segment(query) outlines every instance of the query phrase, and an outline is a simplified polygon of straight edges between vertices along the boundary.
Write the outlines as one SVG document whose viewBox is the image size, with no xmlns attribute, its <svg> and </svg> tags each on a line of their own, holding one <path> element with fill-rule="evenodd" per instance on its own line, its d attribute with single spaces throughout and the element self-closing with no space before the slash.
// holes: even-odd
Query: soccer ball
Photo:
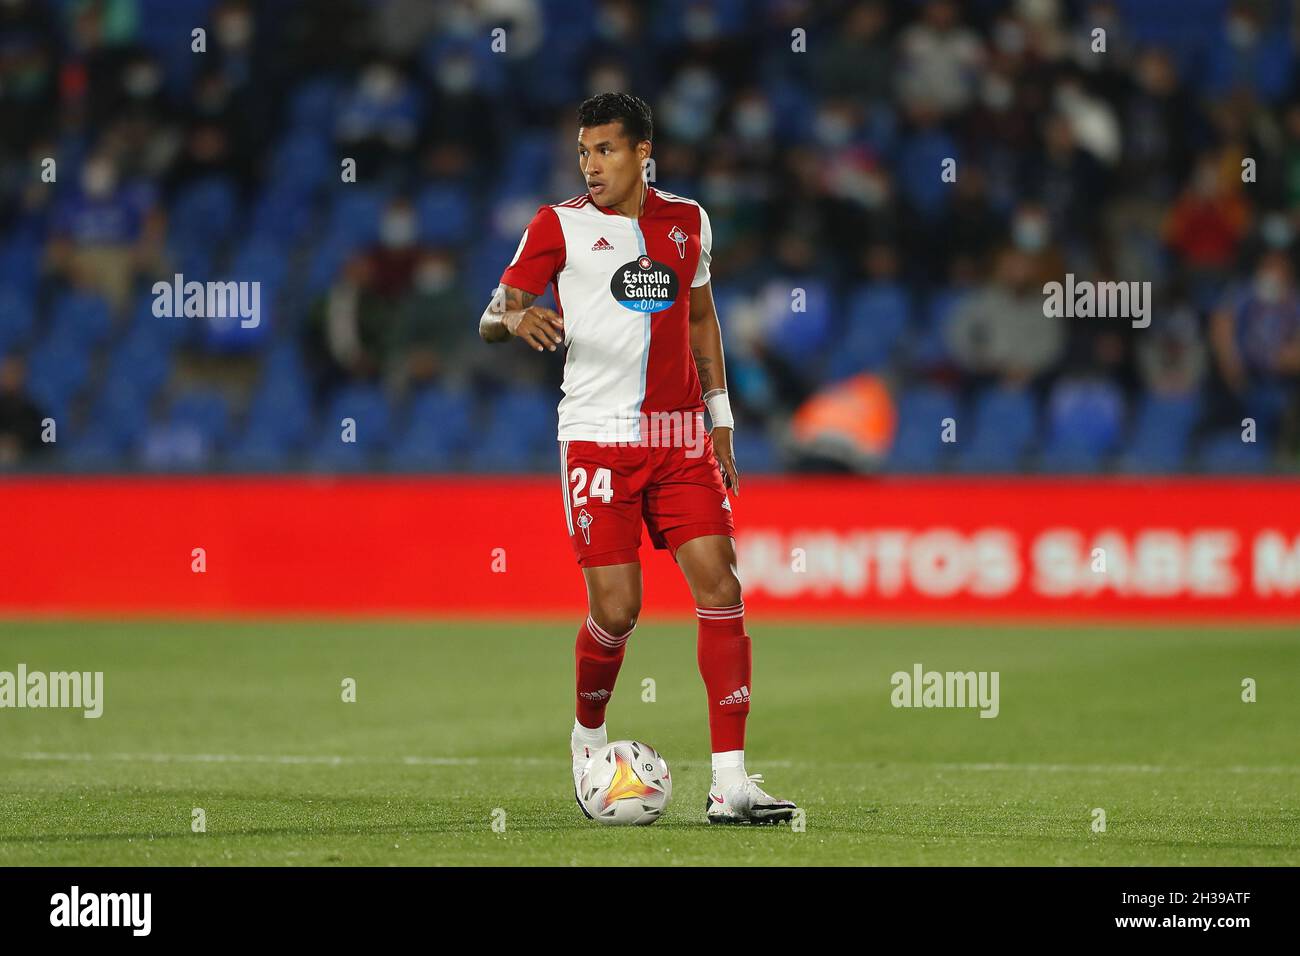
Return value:
<svg viewBox="0 0 1300 956">
<path fill-rule="evenodd" d="M 588 814 L 599 823 L 610 825 L 649 825 L 658 819 L 671 797 L 671 780 L 667 763 L 652 747 L 637 741 L 622 740 L 609 743 L 594 754 L 579 780 L 579 797 Z"/>
</svg>

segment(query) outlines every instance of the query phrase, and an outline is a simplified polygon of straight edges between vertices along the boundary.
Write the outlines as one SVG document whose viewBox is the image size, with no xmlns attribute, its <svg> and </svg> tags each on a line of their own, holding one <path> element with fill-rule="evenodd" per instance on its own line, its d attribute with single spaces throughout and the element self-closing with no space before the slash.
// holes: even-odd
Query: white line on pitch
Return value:
<svg viewBox="0 0 1300 956">
<path fill-rule="evenodd" d="M 192 754 L 152 753 L 24 752 L 0 757 L 30 761 L 67 762 L 110 761 L 115 762 L 310 765 L 344 766 L 348 765 L 473 766 L 485 764 L 528 766 L 550 766 L 563 764 L 564 758 L 431 757 L 427 756 L 378 757 L 329 755 Z M 1071 764 L 1065 763 L 943 762 L 918 763 L 764 760 L 762 766 L 779 768 L 836 766 L 925 768 L 946 771 L 1068 773 L 1182 773 L 1289 774 L 1300 773 L 1300 765 L 1277 765 L 1213 767 L 1134 764 Z M 678 761 L 677 765 L 683 767 L 704 766 L 702 761 Z"/>
</svg>

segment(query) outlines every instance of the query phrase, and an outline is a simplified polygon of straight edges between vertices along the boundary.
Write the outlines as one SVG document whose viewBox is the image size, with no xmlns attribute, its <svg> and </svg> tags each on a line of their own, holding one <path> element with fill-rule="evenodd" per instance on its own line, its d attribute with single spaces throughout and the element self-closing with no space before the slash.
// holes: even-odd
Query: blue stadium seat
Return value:
<svg viewBox="0 0 1300 956">
<path fill-rule="evenodd" d="M 293 451 L 284 441 L 273 425 L 253 422 L 232 445 L 226 457 L 226 466 L 237 471 L 272 471 L 284 469 L 290 465 Z"/>
<path fill-rule="evenodd" d="M 421 241 L 431 244 L 444 245 L 458 244 L 469 239 L 473 229 L 473 206 L 467 193 L 459 184 L 450 183 L 431 185 L 421 192 L 414 202 Z"/>
<path fill-rule="evenodd" d="M 48 408 L 63 408 L 77 395 L 85 384 L 88 376 L 90 365 L 88 352 L 76 342 L 63 339 L 48 339 L 35 349 L 29 357 L 28 366 L 27 389 L 40 404 Z"/>
<path fill-rule="evenodd" d="M 473 451 L 473 464 L 478 469 L 517 472 L 554 467 L 556 432 L 555 397 L 547 391 L 539 388 L 521 386 L 500 393 L 492 400 L 488 425 L 478 434 Z"/>
<path fill-rule="evenodd" d="M 329 139 L 319 132 L 298 130 L 281 140 L 275 151 L 272 167 L 276 174 L 267 188 L 299 195 L 309 195 L 329 179 L 337 182 L 341 167 L 336 161 Z"/>
<path fill-rule="evenodd" d="M 1026 391 L 994 387 L 982 392 L 975 401 L 972 415 L 959 417 L 957 421 L 957 437 L 958 467 L 965 472 L 1003 472 L 1017 470 L 1037 435 L 1037 411 L 1032 396 Z"/>
<path fill-rule="evenodd" d="M 339 81 L 332 77 L 314 77 L 299 84 L 291 96 L 289 106 L 289 121 L 293 127 L 309 130 L 326 129 L 331 125 L 341 88 Z"/>
<path fill-rule="evenodd" d="M 921 327 L 909 346 L 910 363 L 914 369 L 921 370 L 935 369 L 949 364 L 950 357 L 944 331 L 953 312 L 967 294 L 966 290 L 949 288 L 937 291 L 926 305 Z"/>
<path fill-rule="evenodd" d="M 557 397 L 549 391 L 538 387 L 519 386 L 504 391 L 495 396 L 491 404 L 491 415 L 488 430 L 511 435 L 524 445 L 531 447 L 538 447 L 555 441 Z"/>
<path fill-rule="evenodd" d="M 151 291 L 147 291 L 140 296 L 135 305 L 127 335 L 147 337 L 168 351 L 185 341 L 195 339 L 201 328 L 201 320 L 179 316 L 158 316 L 154 314 L 155 295 Z"/>
<path fill-rule="evenodd" d="M 172 401 L 169 419 L 173 426 L 192 428 L 200 434 L 215 448 L 219 448 L 225 444 L 230 434 L 230 408 L 223 394 L 215 391 L 201 391 L 197 390 L 180 395 Z"/>
<path fill-rule="evenodd" d="M 887 467 L 889 471 L 922 473 L 933 472 L 941 468 L 951 446 L 942 441 L 944 418 L 958 419 L 957 401 L 950 391 L 932 386 L 919 386 L 905 390 L 898 403 L 898 414 L 896 435 L 887 460 Z"/>
<path fill-rule="evenodd" d="M 401 442 L 406 446 L 428 444 L 444 457 L 466 450 L 474 440 L 472 397 L 466 391 L 440 388 L 427 388 L 413 398 L 407 410 L 407 424 Z"/>
<path fill-rule="evenodd" d="M 0 280 L 0 354 L 25 344 L 31 339 L 36 325 L 36 311 L 34 302 L 27 292 L 17 285 Z"/>
<path fill-rule="evenodd" d="M 1198 456 L 1199 464 L 1204 471 L 1216 474 L 1252 474 L 1261 472 L 1268 468 L 1272 450 L 1264 441 L 1244 442 L 1240 430 L 1230 429 L 1217 433 L 1202 442 Z"/>
<path fill-rule="evenodd" d="M 60 437 L 58 444 L 61 449 L 61 460 L 64 466 L 75 472 L 90 473 L 113 471 L 123 467 L 127 462 L 121 450 L 111 438 L 98 429 L 84 429 L 66 438 Z"/>
<path fill-rule="evenodd" d="M 1120 389 L 1110 380 L 1067 380 L 1057 383 L 1048 401 L 1047 438 L 1040 463 L 1047 471 L 1066 472 L 1092 472 L 1098 470 L 1104 458 L 1118 447 L 1124 422 L 1124 400 Z"/>
<path fill-rule="evenodd" d="M 297 242 L 305 237 L 314 222 L 315 212 L 311 196 L 297 188 L 278 188 L 273 184 L 264 189 L 254 202 L 251 217 L 250 240 L 254 242 L 270 242 L 283 245 Z"/>
<path fill-rule="evenodd" d="M 8 242 L 0 247 L 0 285 L 8 286 L 30 296 L 35 292 L 37 280 L 41 273 L 41 263 L 44 247 L 43 235 L 36 229 L 18 229 L 8 236 Z"/>
<path fill-rule="evenodd" d="M 891 284 L 864 285 L 848 296 L 847 326 L 842 337 L 836 345 L 828 377 L 834 381 L 865 371 L 877 371 L 891 359 L 910 323 L 911 305 L 907 294 L 901 285 Z"/>
<path fill-rule="evenodd" d="M 348 248 L 355 248 L 374 243 L 378 240 L 381 220 L 388 198 L 382 190 L 356 185 L 347 185 L 334 199 L 326 235 L 326 242 L 336 242 Z"/>
<path fill-rule="evenodd" d="M 107 382 L 93 403 L 91 417 L 83 430 L 111 449 L 114 456 L 123 456 L 138 446 L 148 425 L 149 417 L 150 395 L 131 378 L 115 378 Z"/>
<path fill-rule="evenodd" d="M 287 451 L 296 450 L 306 442 L 314 426 L 314 416 L 310 394 L 304 382 L 290 377 L 267 377 L 255 393 L 248 409 L 246 433 L 255 433 L 259 439 L 272 438 Z"/>
<path fill-rule="evenodd" d="M 145 399 L 152 398 L 166 382 L 171 372 L 171 358 L 167 348 L 146 333 L 135 332 L 122 341 L 112 352 L 107 369 L 108 383 L 120 383 Z"/>
<path fill-rule="evenodd" d="M 735 432 L 733 439 L 733 448 L 743 487 L 744 475 L 773 473 L 781 470 L 781 456 L 778 448 L 759 424 L 755 423 L 752 427 L 743 427 Z"/>
<path fill-rule="evenodd" d="M 1152 394 L 1141 398 L 1122 463 L 1124 470 L 1138 472 L 1172 472 L 1182 468 L 1188 456 L 1192 433 L 1200 413 L 1201 403 L 1198 395 L 1166 396 Z"/>
<path fill-rule="evenodd" d="M 231 278 L 239 280 L 257 281 L 261 283 L 261 301 L 264 306 L 277 296 L 287 277 L 289 251 L 265 236 L 260 239 L 244 244 L 234 259 L 230 270 Z"/>
<path fill-rule="evenodd" d="M 349 455 L 348 445 L 367 453 L 380 451 L 389 445 L 392 428 L 392 416 L 388 400 L 379 388 L 366 385 L 354 385 L 345 387 L 336 392 L 329 404 L 321 426 L 317 452 L 339 446 L 340 454 Z M 353 419 L 355 442 L 342 442 L 343 419 Z"/>
<path fill-rule="evenodd" d="M 229 239 L 235 231 L 240 211 L 238 196 L 234 186 L 226 177 L 212 176 L 187 185 L 178 193 L 169 210 L 168 235 L 169 246 L 211 248 Z"/>
<path fill-rule="evenodd" d="M 72 291 L 60 295 L 54 303 L 51 316 L 52 324 L 51 337 L 71 341 L 86 347 L 98 345 L 105 341 L 111 332 L 112 318 L 108 302 L 101 297 L 88 292 Z"/>
</svg>

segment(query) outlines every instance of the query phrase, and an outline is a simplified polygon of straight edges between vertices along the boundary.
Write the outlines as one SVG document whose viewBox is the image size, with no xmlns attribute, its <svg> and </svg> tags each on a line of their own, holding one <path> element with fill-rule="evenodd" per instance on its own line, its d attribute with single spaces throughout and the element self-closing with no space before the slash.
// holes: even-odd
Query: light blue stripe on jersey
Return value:
<svg viewBox="0 0 1300 956">
<path fill-rule="evenodd" d="M 637 442 L 641 441 L 641 410 L 645 399 L 647 388 L 647 374 L 650 343 L 652 313 L 646 312 L 644 316 L 644 341 L 643 356 L 640 374 L 640 391 L 636 406 L 637 419 L 635 423 L 636 435 L 633 440 Z M 646 244 L 637 219 L 632 219 L 631 223 L 637 240 L 640 255 L 647 255 Z"/>
</svg>

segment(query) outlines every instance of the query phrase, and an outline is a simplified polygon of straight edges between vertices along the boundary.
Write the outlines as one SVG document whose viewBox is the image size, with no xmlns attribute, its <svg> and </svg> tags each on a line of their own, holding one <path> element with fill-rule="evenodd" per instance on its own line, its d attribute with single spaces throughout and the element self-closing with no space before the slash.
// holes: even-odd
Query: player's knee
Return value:
<svg viewBox="0 0 1300 956">
<path fill-rule="evenodd" d="M 741 584 L 737 576 L 729 568 L 724 572 L 697 586 L 695 590 L 695 598 L 698 606 L 711 608 L 716 607 L 731 607 L 742 602 Z"/>
<path fill-rule="evenodd" d="M 620 636 L 629 632 L 636 625 L 640 610 L 639 602 L 626 598 L 621 599 L 604 599 L 593 604 L 590 611 L 593 620 L 597 625 L 610 634 Z"/>
</svg>

